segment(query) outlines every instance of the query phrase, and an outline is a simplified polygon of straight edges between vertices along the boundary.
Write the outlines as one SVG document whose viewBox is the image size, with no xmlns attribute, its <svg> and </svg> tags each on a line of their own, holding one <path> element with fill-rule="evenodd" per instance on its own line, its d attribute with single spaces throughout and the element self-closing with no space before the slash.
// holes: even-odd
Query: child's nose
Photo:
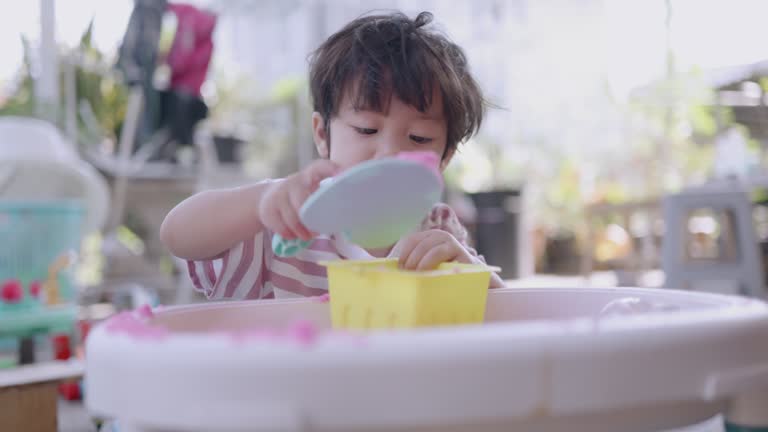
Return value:
<svg viewBox="0 0 768 432">
<path fill-rule="evenodd" d="M 385 152 L 378 152 L 375 157 L 375 159 L 379 159 L 391 157 L 395 156 L 398 152 L 392 151 L 387 151 Z"/>
<path fill-rule="evenodd" d="M 391 157 L 396 155 L 401 152 L 403 147 L 397 140 L 393 139 L 388 139 L 380 145 L 376 153 L 376 159 L 382 158 Z"/>
</svg>

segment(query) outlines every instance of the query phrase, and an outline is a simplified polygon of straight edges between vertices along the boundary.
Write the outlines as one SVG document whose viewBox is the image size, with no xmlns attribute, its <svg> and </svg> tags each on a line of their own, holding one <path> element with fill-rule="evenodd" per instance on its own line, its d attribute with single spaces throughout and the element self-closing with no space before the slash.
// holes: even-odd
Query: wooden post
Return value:
<svg viewBox="0 0 768 432">
<path fill-rule="evenodd" d="M 45 382 L 18 386 L 0 388 L 0 431 L 47 432 L 57 432 L 57 402 L 58 398 L 56 382 Z"/>
<path fill-rule="evenodd" d="M 58 427 L 57 411 L 58 407 L 58 383 L 63 380 L 82 377 L 84 370 L 84 364 L 79 361 L 57 361 L 36 364 L 9 369 L 0 370 L 0 431 L 47 432 L 56 432 Z"/>
</svg>

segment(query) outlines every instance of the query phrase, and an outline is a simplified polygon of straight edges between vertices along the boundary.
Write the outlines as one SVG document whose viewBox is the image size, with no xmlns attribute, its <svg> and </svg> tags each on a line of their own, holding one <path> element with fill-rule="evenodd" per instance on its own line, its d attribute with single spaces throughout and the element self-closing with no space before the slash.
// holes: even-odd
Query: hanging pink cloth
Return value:
<svg viewBox="0 0 768 432">
<path fill-rule="evenodd" d="M 168 9 L 177 16 L 177 30 L 167 60 L 171 70 L 170 89 L 176 91 L 194 95 L 199 97 L 201 87 L 206 77 L 213 50 L 213 42 L 212 37 L 216 22 L 216 16 L 211 13 L 199 9 L 190 5 L 169 3 Z"/>
</svg>

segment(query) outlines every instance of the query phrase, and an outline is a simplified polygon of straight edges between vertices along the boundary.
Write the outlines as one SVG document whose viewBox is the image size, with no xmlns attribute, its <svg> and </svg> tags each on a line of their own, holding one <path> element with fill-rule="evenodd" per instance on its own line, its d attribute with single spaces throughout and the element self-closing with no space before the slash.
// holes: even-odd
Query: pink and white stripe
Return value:
<svg viewBox="0 0 768 432">
<path fill-rule="evenodd" d="M 271 233 L 264 232 L 235 246 L 220 256 L 210 260 L 198 261 L 189 261 L 188 266 L 190 276 L 196 288 L 210 299 L 252 299 L 317 296 L 327 292 L 327 277 L 325 268 L 319 262 L 350 258 L 337 252 L 337 241 L 329 237 L 318 237 L 311 246 L 294 257 L 277 257 L 271 249 Z M 370 257 L 365 251 L 354 245 L 344 245 L 343 249 L 352 248 L 357 256 L 364 254 Z M 216 271 L 216 264 L 221 268 Z"/>
</svg>

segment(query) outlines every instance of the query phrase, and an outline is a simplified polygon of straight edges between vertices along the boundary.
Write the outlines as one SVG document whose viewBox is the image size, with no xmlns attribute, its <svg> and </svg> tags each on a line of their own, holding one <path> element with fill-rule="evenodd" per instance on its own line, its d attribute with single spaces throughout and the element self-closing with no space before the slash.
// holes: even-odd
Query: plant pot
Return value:
<svg viewBox="0 0 768 432">
<path fill-rule="evenodd" d="M 517 252 L 520 233 L 519 225 L 521 218 L 518 202 L 521 197 L 521 190 L 494 190 L 496 191 L 482 192 L 469 194 L 477 210 L 477 216 L 476 225 L 473 233 L 478 253 L 484 256 L 488 264 L 498 266 L 502 268 L 500 275 L 503 279 L 520 278 L 520 258 Z"/>
<path fill-rule="evenodd" d="M 546 261 L 545 270 L 547 273 L 560 274 L 579 274 L 580 259 L 578 247 L 576 239 L 571 235 L 561 236 L 548 239 L 546 249 Z"/>
<path fill-rule="evenodd" d="M 213 141 L 219 163 L 237 163 L 241 162 L 241 155 L 240 151 L 244 142 L 241 140 L 232 136 L 214 136 Z"/>
</svg>

